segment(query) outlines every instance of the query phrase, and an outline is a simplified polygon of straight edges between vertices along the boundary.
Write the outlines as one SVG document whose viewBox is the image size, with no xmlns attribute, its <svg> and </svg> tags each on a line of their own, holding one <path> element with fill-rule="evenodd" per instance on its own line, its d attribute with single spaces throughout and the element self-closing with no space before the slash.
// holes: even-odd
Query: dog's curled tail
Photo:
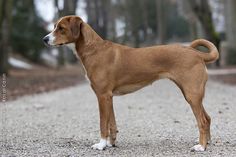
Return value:
<svg viewBox="0 0 236 157">
<path fill-rule="evenodd" d="M 198 40 L 194 40 L 190 45 L 190 47 L 195 48 L 198 46 L 203 46 L 209 49 L 209 53 L 205 53 L 201 52 L 199 54 L 203 59 L 206 63 L 211 63 L 215 61 L 219 58 L 219 53 L 217 49 L 214 44 L 207 40 L 203 39 L 196 39 Z"/>
</svg>

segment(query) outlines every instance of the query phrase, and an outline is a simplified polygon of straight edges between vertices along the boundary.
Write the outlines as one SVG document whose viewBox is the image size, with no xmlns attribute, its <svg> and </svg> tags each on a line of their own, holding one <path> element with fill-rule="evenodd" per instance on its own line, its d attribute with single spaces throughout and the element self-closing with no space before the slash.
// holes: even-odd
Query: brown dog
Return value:
<svg viewBox="0 0 236 157">
<path fill-rule="evenodd" d="M 81 61 L 87 74 L 87 76 L 96 95 L 99 103 L 100 121 L 100 126 L 101 138 L 100 142 L 92 146 L 92 148 L 101 150 L 108 146 L 114 146 L 116 138 L 117 130 L 112 100 L 113 96 L 127 94 L 138 90 L 150 84 L 159 79 L 167 78 L 175 82 L 176 84 L 181 90 L 187 102 L 189 103 L 196 118 L 200 133 L 199 144 L 192 147 L 192 151 L 204 151 L 210 138 L 210 126 L 211 120 L 204 108 L 202 102 L 204 96 L 205 86 L 208 77 L 205 64 L 216 61 L 219 55 L 215 46 L 209 41 L 201 39 L 193 41 L 189 47 L 178 45 L 167 45 L 142 48 L 132 48 L 104 40 L 87 24 L 80 19 L 82 18 L 75 16 L 67 16 L 60 19 L 55 25 L 54 30 L 43 39 L 46 44 L 53 46 L 62 45 L 66 45 L 70 47 Z M 195 49 L 193 49 L 199 45 L 203 45 L 209 49 L 210 53 L 203 53 Z"/>
</svg>

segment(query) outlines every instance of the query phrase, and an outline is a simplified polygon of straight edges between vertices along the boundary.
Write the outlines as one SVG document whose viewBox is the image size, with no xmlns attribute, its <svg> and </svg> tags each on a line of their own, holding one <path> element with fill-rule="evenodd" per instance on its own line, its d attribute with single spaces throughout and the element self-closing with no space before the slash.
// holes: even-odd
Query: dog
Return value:
<svg viewBox="0 0 236 157">
<path fill-rule="evenodd" d="M 107 147 L 115 146 L 116 136 L 118 132 L 113 107 L 113 96 L 118 96 L 134 92 L 152 83 L 157 80 L 165 78 L 172 80 L 181 90 L 185 99 L 189 103 L 197 121 L 200 136 L 199 143 L 191 148 L 192 151 L 205 151 L 210 138 L 210 129 L 211 119 L 205 110 L 202 103 L 205 91 L 205 87 L 208 77 L 206 69 L 206 63 L 211 63 L 217 60 L 219 56 L 217 48 L 209 41 L 202 39 L 198 39 L 193 41 L 190 46 L 184 46 L 176 44 L 170 45 L 164 45 L 141 48 L 133 48 L 108 41 L 103 39 L 86 23 L 78 16 L 66 16 L 61 18 L 55 23 L 54 30 L 43 38 L 44 43 L 51 46 L 56 46 L 65 45 L 69 47 L 81 61 L 91 86 L 97 97 L 99 106 L 100 122 L 100 133 L 101 137 L 100 142 L 92 146 L 93 149 L 103 150 Z M 195 48 L 200 45 L 209 49 L 209 53 L 203 53 Z"/>
</svg>

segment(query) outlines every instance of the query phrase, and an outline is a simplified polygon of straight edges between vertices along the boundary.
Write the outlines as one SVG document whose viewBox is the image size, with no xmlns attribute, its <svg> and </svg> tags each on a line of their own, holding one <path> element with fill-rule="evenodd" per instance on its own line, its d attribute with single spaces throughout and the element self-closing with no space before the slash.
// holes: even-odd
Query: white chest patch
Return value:
<svg viewBox="0 0 236 157">
<path fill-rule="evenodd" d="M 78 54 L 77 53 L 76 48 L 74 43 L 73 43 L 66 44 L 67 47 L 73 51 L 74 55 L 76 55 L 77 58 L 79 58 Z"/>
<path fill-rule="evenodd" d="M 76 55 L 76 56 L 80 61 L 82 66 L 85 73 L 85 77 L 89 82 L 89 80 L 87 76 L 87 72 L 84 66 L 82 61 L 79 56 L 77 52 L 76 47 L 74 43 L 70 43 L 65 45 L 67 46 L 67 47 L 73 51 L 74 55 Z"/>
</svg>

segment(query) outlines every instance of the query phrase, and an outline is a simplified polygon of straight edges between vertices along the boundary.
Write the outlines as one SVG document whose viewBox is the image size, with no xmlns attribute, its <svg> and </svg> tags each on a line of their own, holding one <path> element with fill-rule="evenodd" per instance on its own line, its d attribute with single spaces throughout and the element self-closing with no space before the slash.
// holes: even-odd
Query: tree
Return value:
<svg viewBox="0 0 236 157">
<path fill-rule="evenodd" d="M 125 9 L 128 11 L 129 11 L 128 21 L 129 21 L 128 25 L 127 25 L 130 30 L 132 35 L 134 39 L 134 45 L 135 47 L 139 47 L 140 45 L 140 35 L 139 37 L 141 30 L 141 28 L 143 23 L 141 22 L 143 18 L 142 15 L 141 5 L 140 0 L 131 0 L 126 2 L 128 3 L 126 4 L 128 8 Z"/>
<path fill-rule="evenodd" d="M 159 43 L 161 44 L 165 44 L 166 40 L 166 18 L 165 5 L 165 1 L 167 0 L 156 0 L 157 16 L 157 27 L 158 33 Z"/>
<path fill-rule="evenodd" d="M 86 11 L 88 16 L 88 23 L 101 37 L 106 38 L 107 38 L 108 31 L 108 27 L 109 23 L 108 24 L 109 14 L 109 10 L 111 6 L 111 4 L 110 0 L 87 0 L 86 3 L 87 3 L 86 7 Z"/>
<path fill-rule="evenodd" d="M 185 19 L 179 15 L 176 5 L 176 1 L 164 0 L 150 0 L 146 1 L 140 0 L 128 0 L 130 1 L 123 0 L 119 0 L 119 18 L 122 19 L 125 24 L 124 37 L 124 43 L 133 43 L 135 47 L 139 47 L 142 44 L 148 45 L 152 44 L 156 44 L 156 39 L 159 38 L 159 43 L 163 44 L 167 42 L 171 38 L 176 37 L 183 38 L 187 38 L 189 32 L 188 25 Z"/>
<path fill-rule="evenodd" d="M 40 54 L 40 50 L 45 47 L 41 40 L 43 36 L 47 33 L 44 27 L 44 22 L 37 14 L 34 2 L 33 0 L 19 0 L 17 1 L 13 1 L 14 9 L 14 11 L 12 15 L 12 21 L 11 38 L 12 40 L 11 45 L 14 51 L 14 52 L 19 53 L 23 56 L 30 60 L 34 62 L 39 62 Z"/>
<path fill-rule="evenodd" d="M 0 37 L 0 72 L 1 74 L 6 73 L 7 75 L 8 71 L 8 54 L 10 50 L 10 35 L 11 23 L 12 9 L 12 5 L 13 1 L 11 0 L 6 1 L 4 0 L 0 0 L 0 10 L 1 8 L 0 17 L 0 26 L 1 32 Z"/>
<path fill-rule="evenodd" d="M 148 3 L 147 1 L 137 0 L 131 0 L 127 1 L 123 0 L 124 1 L 120 1 L 120 3 L 118 6 L 120 11 L 119 12 L 119 16 L 123 18 L 121 19 L 124 19 L 125 26 L 124 31 L 124 35 L 123 42 L 131 42 L 133 43 L 135 47 L 139 47 L 141 42 L 147 37 L 147 31 L 149 26 L 149 22 L 147 17 L 149 14 L 149 10 L 147 10 Z"/>
<path fill-rule="evenodd" d="M 189 25 L 190 33 L 191 40 L 195 40 L 196 39 L 198 35 L 197 28 L 197 24 L 198 20 L 193 11 L 191 7 L 190 8 L 190 3 L 185 0 L 179 0 L 177 1 L 178 5 L 177 4 L 178 8 L 178 11 L 181 16 L 187 21 Z"/>
<path fill-rule="evenodd" d="M 117 37 L 118 42 L 126 43 L 134 45 L 135 47 L 139 47 L 141 44 L 146 45 L 152 44 L 156 44 L 156 40 L 157 36 L 162 38 L 160 40 L 162 44 L 168 40 L 168 39 L 173 37 L 176 32 L 176 37 L 188 36 L 189 31 L 187 28 L 188 26 L 185 19 L 176 14 L 177 10 L 175 1 L 165 0 L 111 0 L 113 1 L 105 0 L 86 0 L 86 10 L 88 18 L 88 24 L 100 35 L 105 38 L 112 37 L 109 39 L 115 40 L 114 36 L 116 33 L 116 27 L 120 28 L 123 27 L 123 36 Z M 172 17 L 169 16 L 174 16 L 174 18 Z"/>
<path fill-rule="evenodd" d="M 68 15 L 74 15 L 76 11 L 77 5 L 77 0 L 64 0 L 64 1 L 63 16 Z"/>
<path fill-rule="evenodd" d="M 236 64 L 236 43 L 235 45 L 236 37 L 236 5 L 236 1 L 234 0 L 226 0 L 228 1 L 224 1 L 225 9 L 225 15 L 226 27 L 226 31 L 227 49 L 227 60 L 228 64 Z"/>
<path fill-rule="evenodd" d="M 214 25 L 212 18 L 212 15 L 211 10 L 209 5 L 208 0 L 188 0 L 189 3 L 191 8 L 200 22 L 201 24 L 207 39 L 213 42 L 216 46 L 219 51 L 220 45 L 220 38 L 218 34 L 215 30 Z M 216 63 L 217 66 L 219 66 L 219 59 Z"/>
</svg>

